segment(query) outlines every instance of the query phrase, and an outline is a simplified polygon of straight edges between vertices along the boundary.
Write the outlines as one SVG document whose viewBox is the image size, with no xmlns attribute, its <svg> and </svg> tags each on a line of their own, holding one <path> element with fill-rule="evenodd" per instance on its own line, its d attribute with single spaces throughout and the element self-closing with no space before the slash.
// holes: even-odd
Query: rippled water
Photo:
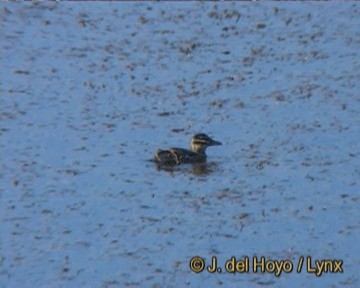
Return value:
<svg viewBox="0 0 360 288">
<path fill-rule="evenodd" d="M 225 287 L 231 286 L 322 287 L 359 287 L 359 223 L 360 31 L 360 5 L 356 3 L 169 3 L 1 3 L 1 64 L 2 68 L 1 85 L 1 275 L 3 287 Z M 208 149 L 208 164 L 194 166 L 186 165 L 169 169 L 159 169 L 149 160 L 157 149 L 174 146 L 187 147 L 192 135 L 204 131 L 224 145 Z M 264 256 L 268 260 L 291 260 L 295 269 L 278 277 L 271 273 L 227 273 L 191 272 L 189 263 L 193 256 L 203 257 L 208 265 L 215 255 L 221 268 L 233 255 L 238 259 Z M 295 273 L 300 256 L 311 256 L 313 260 L 343 260 L 343 273 L 325 273 L 319 277 L 305 271 Z"/>
</svg>

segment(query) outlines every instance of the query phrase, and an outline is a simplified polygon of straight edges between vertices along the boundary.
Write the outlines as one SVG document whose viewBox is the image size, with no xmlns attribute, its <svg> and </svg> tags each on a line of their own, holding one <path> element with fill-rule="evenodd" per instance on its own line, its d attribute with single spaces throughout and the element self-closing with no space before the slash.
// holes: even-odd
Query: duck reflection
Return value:
<svg viewBox="0 0 360 288">
<path fill-rule="evenodd" d="M 156 169 L 159 171 L 163 171 L 171 173 L 171 174 L 176 173 L 190 173 L 197 176 L 206 176 L 219 171 L 219 163 L 213 162 L 206 162 L 202 163 L 197 163 L 179 166 L 169 165 L 167 165 L 156 163 Z"/>
</svg>

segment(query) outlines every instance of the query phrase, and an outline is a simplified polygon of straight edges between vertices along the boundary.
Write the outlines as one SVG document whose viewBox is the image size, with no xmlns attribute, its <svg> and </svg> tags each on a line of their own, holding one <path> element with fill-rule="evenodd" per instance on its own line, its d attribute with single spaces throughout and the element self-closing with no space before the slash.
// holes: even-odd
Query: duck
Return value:
<svg viewBox="0 0 360 288">
<path fill-rule="evenodd" d="M 194 135 L 191 140 L 189 145 L 191 150 L 180 148 L 170 148 L 165 150 L 161 149 L 158 149 L 154 156 L 153 161 L 158 164 L 163 165 L 174 166 L 182 164 L 193 164 L 202 163 L 206 162 L 207 157 L 206 153 L 206 149 L 211 146 L 217 146 L 222 145 L 222 143 L 213 139 L 207 135 L 203 133 L 199 133 Z"/>
</svg>

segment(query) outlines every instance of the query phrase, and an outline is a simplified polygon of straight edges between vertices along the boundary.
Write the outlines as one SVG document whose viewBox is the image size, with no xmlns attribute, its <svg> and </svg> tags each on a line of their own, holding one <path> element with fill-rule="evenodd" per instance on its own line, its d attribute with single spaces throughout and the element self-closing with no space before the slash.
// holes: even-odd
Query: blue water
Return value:
<svg viewBox="0 0 360 288">
<path fill-rule="evenodd" d="M 87 3 L 1 3 L 1 103 L 1 281 L 3 287 L 259 287 L 359 287 L 359 249 L 360 109 L 360 3 L 181 3 L 177 2 L 135 3 Z M 187 147 L 192 135 L 204 131 L 224 145 L 208 149 L 208 163 L 200 167 L 186 165 L 170 170 L 159 170 L 149 160 L 157 149 L 175 146 Z M 271 272 L 226 273 L 224 264 L 233 256 L 239 259 L 265 256 L 266 260 L 292 261 L 294 269 L 277 277 Z M 343 272 L 324 273 L 319 277 L 306 272 L 306 264 L 299 274 L 296 270 L 301 256 L 319 260 L 342 260 Z M 223 273 L 191 272 L 189 263 L 193 256 L 201 256 L 209 266 L 214 255 Z"/>
</svg>

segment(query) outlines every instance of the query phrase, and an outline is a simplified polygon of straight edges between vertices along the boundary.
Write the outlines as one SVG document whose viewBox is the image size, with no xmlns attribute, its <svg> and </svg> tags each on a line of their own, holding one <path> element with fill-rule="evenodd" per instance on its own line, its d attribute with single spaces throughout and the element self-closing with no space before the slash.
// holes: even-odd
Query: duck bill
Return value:
<svg viewBox="0 0 360 288">
<path fill-rule="evenodd" d="M 211 146 L 217 146 L 222 145 L 222 143 L 218 141 L 213 140 L 211 144 Z"/>
</svg>

